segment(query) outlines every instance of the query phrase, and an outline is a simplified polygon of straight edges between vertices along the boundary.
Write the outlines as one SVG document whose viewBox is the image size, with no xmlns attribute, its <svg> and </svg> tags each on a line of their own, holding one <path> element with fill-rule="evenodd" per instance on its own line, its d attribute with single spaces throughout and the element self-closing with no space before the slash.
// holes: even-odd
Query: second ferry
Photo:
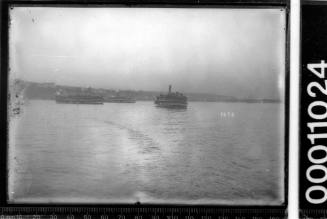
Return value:
<svg viewBox="0 0 327 219">
<path fill-rule="evenodd" d="M 173 87 L 170 84 L 168 93 L 164 95 L 162 94 L 156 97 L 155 102 L 156 106 L 160 107 L 171 108 L 187 108 L 187 97 L 182 94 L 183 93 L 176 92 L 172 92 L 171 88 Z"/>
<path fill-rule="evenodd" d="M 61 90 L 57 91 L 55 98 L 56 102 L 57 103 L 61 103 L 80 104 L 103 104 L 104 102 L 104 100 L 102 96 L 90 92 L 90 88 L 87 92 L 73 93 L 71 93 L 65 92 Z"/>
</svg>

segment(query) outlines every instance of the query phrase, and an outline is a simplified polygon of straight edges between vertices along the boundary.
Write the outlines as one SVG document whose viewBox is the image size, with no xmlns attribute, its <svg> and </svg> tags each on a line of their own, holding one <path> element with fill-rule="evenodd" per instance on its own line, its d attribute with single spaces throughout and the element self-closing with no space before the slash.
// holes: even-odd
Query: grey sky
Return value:
<svg viewBox="0 0 327 219">
<path fill-rule="evenodd" d="M 172 84 L 174 89 L 184 92 L 198 92 L 211 93 L 241 97 L 253 97 L 276 98 L 283 94 L 284 90 L 285 64 L 285 11 L 279 8 L 271 9 L 198 9 L 164 8 L 43 8 L 32 7 L 26 8 L 18 7 L 11 10 L 10 49 L 10 58 L 11 76 L 31 81 L 44 82 L 54 82 L 58 84 L 99 87 L 111 89 L 156 90 L 160 91 L 167 90 L 168 84 Z"/>
</svg>

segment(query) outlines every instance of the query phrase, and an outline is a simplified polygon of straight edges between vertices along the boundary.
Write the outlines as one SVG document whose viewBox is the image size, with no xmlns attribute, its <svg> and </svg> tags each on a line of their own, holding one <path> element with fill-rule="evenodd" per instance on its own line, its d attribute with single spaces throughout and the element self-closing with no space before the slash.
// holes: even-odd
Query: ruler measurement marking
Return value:
<svg viewBox="0 0 327 219">
<path fill-rule="evenodd" d="M 35 219 L 47 217 L 51 219 L 58 219 L 64 217 L 64 219 L 76 219 L 80 218 L 85 219 L 93 219 L 97 218 L 104 219 L 109 219 L 113 218 L 120 219 L 191 219 L 220 219 L 239 218 L 237 219 L 248 218 L 257 219 L 270 218 L 274 219 L 285 218 L 286 212 L 280 209 L 231 209 L 199 208 L 185 207 L 187 208 L 179 207 L 165 208 L 159 207 L 153 208 L 143 207 L 121 208 L 97 208 L 93 207 L 89 208 L 69 207 L 39 207 L 41 208 L 34 207 L 30 208 L 24 207 L 9 207 L 0 209 L 1 215 L 29 215 L 35 218 Z M 322 217 L 326 216 L 326 211 L 313 209 L 308 211 L 321 216 Z M 17 217 L 14 219 L 22 219 Z"/>
</svg>

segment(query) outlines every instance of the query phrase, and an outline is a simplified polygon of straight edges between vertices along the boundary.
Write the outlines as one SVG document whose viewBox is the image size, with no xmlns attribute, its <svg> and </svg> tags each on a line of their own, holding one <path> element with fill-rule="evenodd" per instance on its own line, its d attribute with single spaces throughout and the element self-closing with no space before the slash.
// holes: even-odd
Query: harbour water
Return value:
<svg viewBox="0 0 327 219">
<path fill-rule="evenodd" d="M 187 109 L 168 109 L 155 107 L 153 102 L 119 103 L 107 103 L 100 105 L 56 104 L 55 101 L 31 100 L 23 106 L 23 112 L 9 121 L 9 197 L 11 202 L 51 202 L 96 203 L 134 203 L 138 201 L 142 203 L 229 204 L 249 205 L 254 204 L 274 205 L 284 203 L 284 109 L 282 103 L 222 103 L 190 102 Z"/>
</svg>

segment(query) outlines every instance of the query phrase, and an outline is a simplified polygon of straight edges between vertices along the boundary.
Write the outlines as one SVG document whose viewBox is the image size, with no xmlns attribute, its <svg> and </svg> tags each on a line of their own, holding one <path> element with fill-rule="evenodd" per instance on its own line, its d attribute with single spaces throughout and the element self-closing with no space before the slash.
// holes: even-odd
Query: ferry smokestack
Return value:
<svg viewBox="0 0 327 219">
<path fill-rule="evenodd" d="M 170 84 L 169 86 L 169 93 L 171 93 L 171 90 L 172 86 Z"/>
</svg>

